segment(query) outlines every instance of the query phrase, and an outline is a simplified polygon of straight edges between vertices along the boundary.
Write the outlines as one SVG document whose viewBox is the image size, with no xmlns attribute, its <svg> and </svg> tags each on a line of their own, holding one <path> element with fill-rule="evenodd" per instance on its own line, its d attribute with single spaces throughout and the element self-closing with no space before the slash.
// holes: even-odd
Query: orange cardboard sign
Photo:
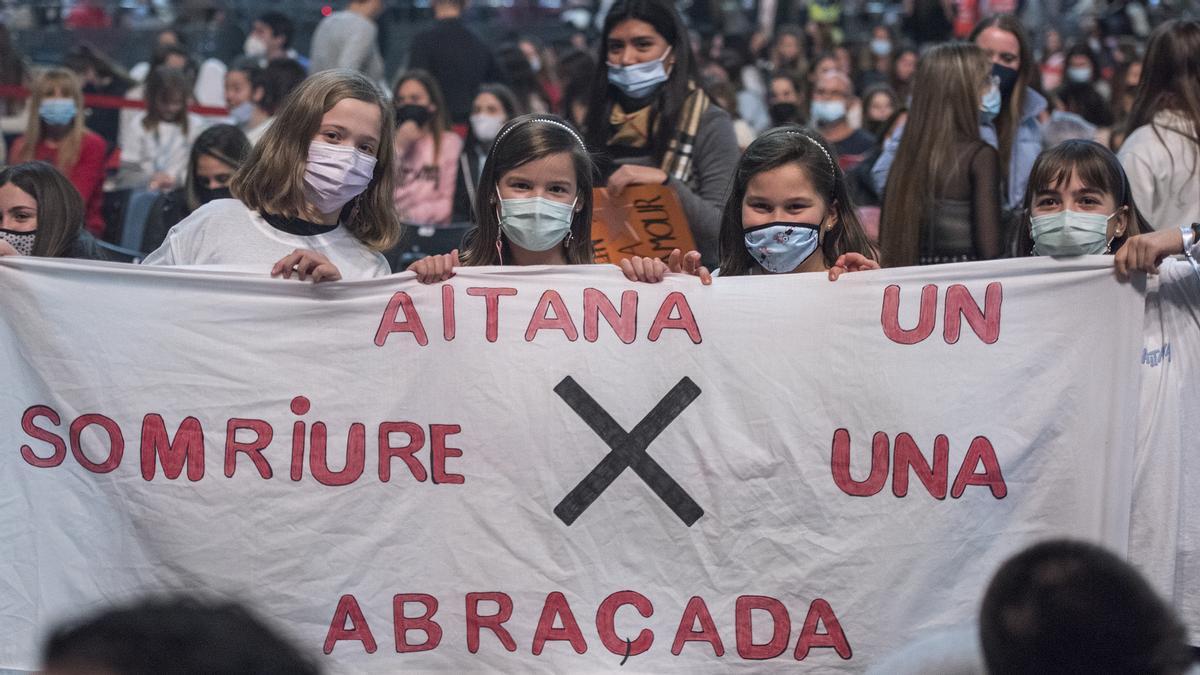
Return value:
<svg viewBox="0 0 1200 675">
<path fill-rule="evenodd" d="M 685 253 L 696 248 L 695 241 L 677 196 L 670 187 L 659 185 L 639 185 L 626 188 L 617 199 L 610 197 L 607 188 L 595 188 L 594 193 L 592 235 L 595 263 L 615 263 L 621 260 L 639 256 L 665 258 L 675 247 Z"/>
</svg>

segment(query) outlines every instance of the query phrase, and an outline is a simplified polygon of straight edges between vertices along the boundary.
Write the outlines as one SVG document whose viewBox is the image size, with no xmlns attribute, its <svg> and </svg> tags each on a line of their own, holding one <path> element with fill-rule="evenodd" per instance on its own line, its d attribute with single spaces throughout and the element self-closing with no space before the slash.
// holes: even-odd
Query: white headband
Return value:
<svg viewBox="0 0 1200 675">
<path fill-rule="evenodd" d="M 495 140 L 493 147 L 497 147 L 508 133 L 526 123 L 540 122 L 558 127 L 564 130 L 568 133 L 577 141 L 581 148 L 586 152 L 586 146 L 582 139 L 576 131 L 562 121 L 556 119 L 545 117 L 533 117 L 520 124 L 513 124 L 509 128 L 504 130 Z"/>
</svg>

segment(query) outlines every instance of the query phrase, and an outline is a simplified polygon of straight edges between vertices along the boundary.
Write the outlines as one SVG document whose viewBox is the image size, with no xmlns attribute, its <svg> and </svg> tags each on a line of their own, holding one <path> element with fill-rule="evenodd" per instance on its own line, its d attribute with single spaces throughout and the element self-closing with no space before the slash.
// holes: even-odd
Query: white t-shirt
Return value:
<svg viewBox="0 0 1200 675">
<path fill-rule="evenodd" d="M 369 249 L 341 225 L 329 233 L 307 236 L 294 235 L 275 229 L 255 211 L 236 199 L 221 199 L 205 204 L 171 229 L 162 245 L 144 259 L 142 264 L 175 266 L 190 265 L 257 266 L 267 273 L 276 262 L 300 248 L 321 252 L 338 268 L 344 280 L 359 280 L 389 275 L 391 271 L 388 263 L 382 255 Z"/>
<path fill-rule="evenodd" d="M 273 117 L 269 117 L 254 127 L 244 130 L 247 138 L 252 146 L 257 145 L 276 119 Z"/>
<path fill-rule="evenodd" d="M 159 172 L 164 172 L 174 177 L 177 185 L 181 185 L 185 182 L 191 146 L 207 125 L 206 119 L 191 113 L 187 113 L 188 129 L 186 134 L 180 124 L 160 122 L 154 130 L 146 130 L 142 123 L 146 116 L 146 111 L 141 111 L 131 117 L 120 131 L 121 162 L 137 165 L 147 178 Z"/>
</svg>

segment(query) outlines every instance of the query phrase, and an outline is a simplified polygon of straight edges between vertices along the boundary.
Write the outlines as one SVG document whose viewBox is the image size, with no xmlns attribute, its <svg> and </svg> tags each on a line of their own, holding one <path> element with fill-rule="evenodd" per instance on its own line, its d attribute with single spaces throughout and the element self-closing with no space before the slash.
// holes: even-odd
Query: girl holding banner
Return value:
<svg viewBox="0 0 1200 675">
<path fill-rule="evenodd" d="M 534 114 L 519 117 L 506 124 L 498 133 L 485 162 L 479 182 L 475 207 L 475 227 L 464 240 L 464 250 L 424 258 L 413 263 L 408 269 L 416 273 L 421 283 L 434 283 L 451 278 L 455 266 L 590 264 L 593 256 L 591 236 L 593 163 L 579 135 L 558 117 Z"/>
<path fill-rule="evenodd" d="M 719 272 L 722 277 L 753 274 L 825 272 L 832 282 L 843 273 L 879 268 L 877 251 L 870 244 L 849 198 L 844 175 L 833 152 L 819 135 L 797 127 L 780 127 L 767 132 L 748 147 L 735 171 L 732 188 L 722 216 L 720 235 L 721 264 Z M 675 250 L 668 261 L 671 271 L 697 275 L 707 283 L 711 278 L 707 269 L 700 265 L 701 257 L 695 250 L 682 257 Z"/>
<path fill-rule="evenodd" d="M 292 272 L 315 281 L 377 277 L 390 274 L 390 267 L 380 252 L 392 247 L 399 238 L 400 226 L 392 204 L 393 114 L 373 83 L 360 74 L 346 69 L 318 73 L 301 83 L 284 102 L 273 124 L 228 186 L 236 199 L 210 201 L 172 229 L 163 244 L 146 258 L 144 264 L 173 265 L 266 265 L 274 262 L 272 274 L 290 278 Z"/>
<path fill-rule="evenodd" d="M 602 170 L 611 196 L 617 197 L 628 185 L 667 185 L 677 193 L 698 248 L 706 262 L 715 262 L 722 201 L 740 152 L 730 116 L 714 104 L 699 84 L 687 31 L 673 3 L 663 0 L 619 0 L 607 15 L 585 126 L 588 147 L 603 160 Z"/>
</svg>

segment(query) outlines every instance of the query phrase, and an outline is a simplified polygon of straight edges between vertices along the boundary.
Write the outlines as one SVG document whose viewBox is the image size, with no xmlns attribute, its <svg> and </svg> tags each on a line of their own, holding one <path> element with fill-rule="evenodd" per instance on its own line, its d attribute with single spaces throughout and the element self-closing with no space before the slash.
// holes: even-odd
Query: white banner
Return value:
<svg viewBox="0 0 1200 675">
<path fill-rule="evenodd" d="M 39 642 L 53 622 L 108 603 L 167 588 L 243 599 L 285 628 L 335 672 L 451 670 L 664 672 L 779 667 L 856 672 L 929 632 L 972 620 L 988 578 L 1003 559 L 1035 540 L 1065 534 L 1125 550 L 1129 535 L 1143 296 L 1115 280 L 1104 258 L 991 262 L 849 274 L 834 284 L 817 274 L 718 279 L 710 287 L 677 275 L 658 285 L 628 284 L 613 267 L 463 270 L 446 284 L 422 286 L 408 276 L 318 286 L 235 273 L 5 258 L 0 270 L 0 667 L 34 668 Z"/>
</svg>

